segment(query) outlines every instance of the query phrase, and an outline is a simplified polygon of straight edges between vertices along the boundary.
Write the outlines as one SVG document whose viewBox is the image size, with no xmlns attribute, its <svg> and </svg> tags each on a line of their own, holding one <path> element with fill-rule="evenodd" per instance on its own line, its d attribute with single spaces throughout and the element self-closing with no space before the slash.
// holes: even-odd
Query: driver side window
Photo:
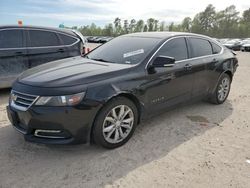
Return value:
<svg viewBox="0 0 250 188">
<path fill-rule="evenodd" d="M 175 58 L 176 62 L 177 61 L 183 60 L 188 58 L 188 54 L 187 49 L 186 42 L 184 37 L 180 38 L 176 38 L 169 41 L 158 51 L 157 56 L 167 56 Z"/>
</svg>

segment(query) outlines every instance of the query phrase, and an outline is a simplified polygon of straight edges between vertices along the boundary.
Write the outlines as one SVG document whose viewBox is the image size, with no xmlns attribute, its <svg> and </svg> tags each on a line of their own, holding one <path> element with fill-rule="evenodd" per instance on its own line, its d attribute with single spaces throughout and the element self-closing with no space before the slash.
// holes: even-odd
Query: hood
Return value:
<svg viewBox="0 0 250 188">
<path fill-rule="evenodd" d="M 77 85 L 81 85 L 107 79 L 115 76 L 116 72 L 118 75 L 123 74 L 119 71 L 128 71 L 131 65 L 122 64 L 106 63 L 84 58 L 79 56 L 79 57 L 68 58 L 52 62 L 30 69 L 26 71 L 18 78 L 18 82 L 24 84 L 33 86 L 44 87 L 48 88 L 49 87 L 65 87 Z"/>
</svg>

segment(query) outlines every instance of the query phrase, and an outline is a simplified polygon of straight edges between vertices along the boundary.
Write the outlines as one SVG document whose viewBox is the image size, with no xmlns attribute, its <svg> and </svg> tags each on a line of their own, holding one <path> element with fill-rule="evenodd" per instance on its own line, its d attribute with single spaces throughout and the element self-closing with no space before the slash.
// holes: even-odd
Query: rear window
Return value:
<svg viewBox="0 0 250 188">
<path fill-rule="evenodd" d="M 197 57 L 209 55 L 213 54 L 211 45 L 208 40 L 197 38 L 189 38 L 189 42 L 191 46 L 192 57 Z"/>
<path fill-rule="evenodd" d="M 18 48 L 23 47 L 23 39 L 22 30 L 12 29 L 14 30 L 6 30 L 0 31 L 0 48 Z"/>
<path fill-rule="evenodd" d="M 64 45 L 70 45 L 76 42 L 77 40 L 77 39 L 63 34 L 59 34 L 60 37 Z"/>
<path fill-rule="evenodd" d="M 217 54 L 221 52 L 221 47 L 218 45 L 212 42 L 211 42 L 213 50 L 213 54 Z"/>
<path fill-rule="evenodd" d="M 60 44 L 59 40 L 56 34 L 57 33 L 46 31 L 34 30 L 30 30 L 29 33 L 30 40 L 29 45 L 29 47 L 40 47 L 55 46 L 59 46 Z"/>
</svg>

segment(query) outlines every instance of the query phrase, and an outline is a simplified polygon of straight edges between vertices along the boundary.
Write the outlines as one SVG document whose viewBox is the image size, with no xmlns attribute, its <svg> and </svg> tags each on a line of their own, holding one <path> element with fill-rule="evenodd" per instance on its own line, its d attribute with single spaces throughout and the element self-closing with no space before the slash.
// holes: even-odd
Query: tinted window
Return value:
<svg viewBox="0 0 250 188">
<path fill-rule="evenodd" d="M 70 45 L 76 42 L 78 40 L 74 38 L 66 35 L 60 34 L 59 35 L 64 45 Z"/>
<path fill-rule="evenodd" d="M 30 38 L 30 42 L 29 47 L 39 47 L 54 46 L 58 46 L 60 45 L 58 37 L 57 37 L 56 33 L 52 32 L 36 30 L 30 30 L 29 33 Z"/>
<path fill-rule="evenodd" d="M 6 30 L 0 31 L 0 48 L 18 48 L 23 47 L 23 41 L 22 30 L 18 30 L 14 29 L 12 30 Z"/>
<path fill-rule="evenodd" d="M 197 57 L 201 56 L 210 55 L 212 54 L 212 50 L 211 45 L 208 40 L 203 39 L 193 38 L 189 38 L 189 41 L 191 45 L 192 55 L 192 57 Z"/>
<path fill-rule="evenodd" d="M 211 42 L 213 50 L 213 53 L 216 54 L 220 53 L 221 49 L 222 48 L 218 45 L 212 42 Z"/>
<path fill-rule="evenodd" d="M 158 55 L 158 56 L 161 55 L 167 56 L 174 57 L 176 61 L 187 59 L 188 57 L 186 43 L 184 38 L 175 38 L 177 39 L 173 39 L 168 42 L 159 50 Z"/>
<path fill-rule="evenodd" d="M 132 37 L 122 36 L 120 37 L 114 38 L 114 39 L 104 44 L 88 54 L 87 57 L 91 59 L 102 59 L 103 61 L 107 61 L 112 63 L 129 64 L 135 64 L 139 63 L 147 57 L 147 56 L 156 46 L 159 43 L 160 39 L 154 38 Z"/>
</svg>

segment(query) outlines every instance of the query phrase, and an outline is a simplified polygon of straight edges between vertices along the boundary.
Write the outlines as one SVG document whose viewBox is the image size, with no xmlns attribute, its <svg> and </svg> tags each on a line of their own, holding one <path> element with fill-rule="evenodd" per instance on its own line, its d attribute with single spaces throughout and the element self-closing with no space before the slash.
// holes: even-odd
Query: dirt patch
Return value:
<svg viewBox="0 0 250 188">
<path fill-rule="evenodd" d="M 209 123 L 209 122 L 206 117 L 200 116 L 201 115 L 198 115 L 194 116 L 185 116 L 193 122 L 208 123 Z"/>
</svg>

